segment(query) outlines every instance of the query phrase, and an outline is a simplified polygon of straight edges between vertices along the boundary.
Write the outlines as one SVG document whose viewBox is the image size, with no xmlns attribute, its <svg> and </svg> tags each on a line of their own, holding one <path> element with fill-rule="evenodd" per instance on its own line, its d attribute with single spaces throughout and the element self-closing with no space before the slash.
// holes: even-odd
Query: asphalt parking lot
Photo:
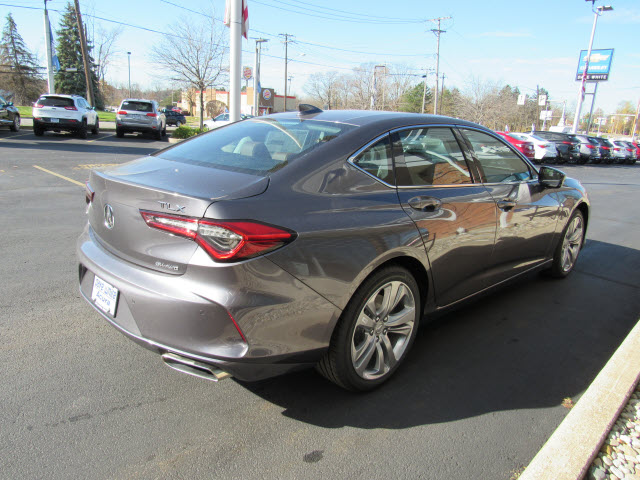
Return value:
<svg viewBox="0 0 640 480">
<path fill-rule="evenodd" d="M 229 380 L 216 384 L 174 372 L 163 365 L 158 356 L 135 345 L 102 320 L 81 298 L 77 286 L 76 239 L 85 224 L 84 182 L 91 168 L 126 162 L 169 145 L 141 135 L 118 139 L 108 131 L 84 140 L 68 135 L 48 132 L 42 138 L 25 129 L 17 133 L 0 130 L 0 252 L 0 358 L 3 387 L 0 391 L 0 469 L 2 478 L 123 478 L 347 478 L 509 479 L 530 461 L 567 413 L 562 399 L 578 399 L 638 319 L 640 311 L 640 166 L 596 165 L 561 167 L 566 173 L 583 181 L 593 201 L 587 242 L 573 274 L 564 282 L 535 275 L 446 315 L 422 328 L 406 364 L 383 388 L 369 394 L 353 394 L 342 391 L 311 370 L 252 385 Z"/>
</svg>

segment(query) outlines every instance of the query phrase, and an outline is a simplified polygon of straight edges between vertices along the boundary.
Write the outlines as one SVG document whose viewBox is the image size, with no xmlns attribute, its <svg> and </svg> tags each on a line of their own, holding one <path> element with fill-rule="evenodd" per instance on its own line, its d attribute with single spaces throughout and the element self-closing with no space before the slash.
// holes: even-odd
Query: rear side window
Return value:
<svg viewBox="0 0 640 480">
<path fill-rule="evenodd" d="M 172 148 L 156 153 L 158 157 L 168 160 L 262 176 L 269 175 L 313 150 L 320 149 L 324 144 L 357 127 L 338 123 L 313 120 L 277 120 L 266 118 L 257 118 L 227 125 L 205 134 L 201 134 Z"/>
<path fill-rule="evenodd" d="M 479 164 L 480 168 L 487 183 L 507 183 L 525 181 L 532 179 L 532 174 L 527 164 L 509 147 L 504 143 L 491 135 L 474 130 L 462 129 L 461 131 L 470 143 L 472 147 Z"/>
<path fill-rule="evenodd" d="M 145 112 L 152 112 L 153 108 L 152 104 L 148 102 L 130 101 L 124 101 L 121 106 L 122 110 L 132 111 Z"/>
<path fill-rule="evenodd" d="M 60 107 L 75 106 L 72 98 L 62 97 L 48 96 L 46 97 L 41 97 L 36 103 L 39 105 L 53 107 Z"/>
<path fill-rule="evenodd" d="M 365 149 L 354 158 L 353 163 L 375 177 L 389 184 L 393 185 L 395 181 L 394 177 L 392 156 L 390 146 L 389 136 L 385 136 L 384 138 Z"/>
<path fill-rule="evenodd" d="M 421 186 L 467 184 L 472 182 L 468 167 L 463 154 L 453 133 L 449 128 L 418 128 L 399 132 L 399 141 L 404 161 L 404 165 L 398 167 L 398 185 L 407 186 Z"/>
</svg>

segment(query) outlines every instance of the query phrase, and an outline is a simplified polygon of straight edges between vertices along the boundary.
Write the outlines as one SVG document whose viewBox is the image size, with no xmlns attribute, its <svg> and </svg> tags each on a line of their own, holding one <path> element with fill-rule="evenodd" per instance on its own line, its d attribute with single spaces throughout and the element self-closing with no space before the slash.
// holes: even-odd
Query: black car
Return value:
<svg viewBox="0 0 640 480">
<path fill-rule="evenodd" d="M 178 112 L 168 109 L 164 109 L 163 111 L 165 115 L 166 119 L 166 124 L 171 125 L 180 126 L 186 124 L 186 120 L 185 116 Z"/>
<path fill-rule="evenodd" d="M 597 141 L 600 146 L 601 163 L 609 164 L 613 162 L 613 153 L 614 145 L 607 139 L 600 137 L 590 137 Z"/>
<path fill-rule="evenodd" d="M 2 97 L 0 97 L 0 127 L 4 126 L 8 126 L 10 130 L 15 132 L 19 131 L 20 127 L 20 116 L 19 112 L 12 102 L 8 102 Z"/>
<path fill-rule="evenodd" d="M 580 142 L 574 135 L 564 133 L 547 131 L 535 131 L 534 134 L 554 143 L 558 152 L 556 163 L 577 163 L 580 158 L 579 146 Z"/>
</svg>

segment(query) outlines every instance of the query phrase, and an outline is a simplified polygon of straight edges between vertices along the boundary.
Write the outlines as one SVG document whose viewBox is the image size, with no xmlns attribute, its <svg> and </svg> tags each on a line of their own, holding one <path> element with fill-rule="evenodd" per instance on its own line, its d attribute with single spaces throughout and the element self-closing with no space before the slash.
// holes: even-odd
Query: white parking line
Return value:
<svg viewBox="0 0 640 480">
<path fill-rule="evenodd" d="M 0 138 L 0 141 L 4 140 L 8 140 L 13 138 L 26 136 L 31 135 L 33 134 L 31 133 L 27 133 L 25 134 L 13 135 L 11 136 Z"/>
<path fill-rule="evenodd" d="M 89 140 L 87 143 L 95 142 L 96 140 L 100 140 L 108 138 L 115 136 L 115 134 L 111 134 L 103 137 L 98 136 L 98 137 L 92 140 Z"/>
</svg>

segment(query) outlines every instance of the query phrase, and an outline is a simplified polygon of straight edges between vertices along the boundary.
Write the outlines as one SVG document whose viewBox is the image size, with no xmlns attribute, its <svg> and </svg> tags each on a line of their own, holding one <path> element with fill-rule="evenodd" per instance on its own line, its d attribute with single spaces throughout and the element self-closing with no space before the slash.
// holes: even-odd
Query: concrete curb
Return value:
<svg viewBox="0 0 640 480">
<path fill-rule="evenodd" d="M 580 480 L 585 475 L 612 427 L 633 392 L 640 377 L 640 321 L 639 321 L 576 404 L 520 476 L 518 480 Z"/>
</svg>

